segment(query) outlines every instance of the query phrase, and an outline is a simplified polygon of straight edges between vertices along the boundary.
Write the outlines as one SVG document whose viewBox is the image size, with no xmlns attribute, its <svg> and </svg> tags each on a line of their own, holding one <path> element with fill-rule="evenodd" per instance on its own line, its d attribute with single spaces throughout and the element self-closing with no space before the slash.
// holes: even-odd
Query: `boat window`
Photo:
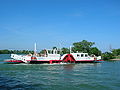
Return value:
<svg viewBox="0 0 120 90">
<path fill-rule="evenodd" d="M 81 55 L 77 54 L 77 58 L 78 57 Z"/>
<path fill-rule="evenodd" d="M 81 53 L 81 57 L 84 57 L 83 53 L 82 55 Z"/>
<path fill-rule="evenodd" d="M 86 55 L 85 53 L 85 57 L 88 57 L 87 53 Z"/>
</svg>

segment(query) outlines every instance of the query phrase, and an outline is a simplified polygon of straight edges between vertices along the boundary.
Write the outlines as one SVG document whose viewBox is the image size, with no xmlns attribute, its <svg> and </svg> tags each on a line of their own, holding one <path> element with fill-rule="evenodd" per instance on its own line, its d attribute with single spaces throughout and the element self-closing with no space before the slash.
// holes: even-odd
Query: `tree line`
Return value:
<svg viewBox="0 0 120 90">
<path fill-rule="evenodd" d="M 23 50 L 9 50 L 5 49 L 7 50 L 0 50 L 0 54 L 29 54 L 29 53 L 33 54 L 34 52 L 35 51 Z"/>
<path fill-rule="evenodd" d="M 81 42 L 77 42 L 73 43 L 73 47 L 72 45 L 71 50 L 73 53 L 78 52 L 88 53 L 89 55 L 93 54 L 97 56 L 102 56 L 102 59 L 107 60 L 115 58 L 120 58 L 120 49 L 114 49 L 110 51 L 112 52 L 106 52 L 102 53 L 97 47 L 94 47 L 95 43 L 96 42 L 89 42 L 86 40 L 82 40 Z M 29 54 L 29 53 L 33 54 L 34 52 L 35 51 L 21 50 L 0 50 L 0 54 L 9 54 L 13 53 L 20 54 Z M 61 48 L 59 53 L 61 54 L 65 54 L 70 53 L 70 48 L 62 47 L 64 48 Z M 44 52 L 44 50 L 42 50 L 38 53 L 43 54 Z M 57 47 L 53 47 L 53 49 L 59 49 Z"/>
</svg>

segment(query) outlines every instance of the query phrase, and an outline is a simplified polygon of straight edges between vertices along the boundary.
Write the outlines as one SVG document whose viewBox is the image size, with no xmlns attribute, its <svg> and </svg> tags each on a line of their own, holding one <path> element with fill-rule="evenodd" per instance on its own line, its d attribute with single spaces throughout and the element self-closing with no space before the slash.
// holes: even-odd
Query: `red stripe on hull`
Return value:
<svg viewBox="0 0 120 90">
<path fill-rule="evenodd" d="M 42 61 L 40 62 L 44 61 L 42 62 L 46 61 L 49 62 L 47 61 L 52 61 L 50 60 L 25 60 L 28 61 Z M 63 61 L 61 60 L 51 60 L 54 61 Z"/>
<path fill-rule="evenodd" d="M 16 60 L 9 60 L 4 62 L 15 62 L 22 63 L 24 61 Z"/>
<path fill-rule="evenodd" d="M 48 62 L 49 61 L 64 61 L 62 60 L 25 60 L 28 61 L 42 61 L 40 62 L 44 61 L 42 62 L 46 61 Z M 78 60 L 75 62 L 80 61 L 105 61 L 103 60 Z"/>
</svg>

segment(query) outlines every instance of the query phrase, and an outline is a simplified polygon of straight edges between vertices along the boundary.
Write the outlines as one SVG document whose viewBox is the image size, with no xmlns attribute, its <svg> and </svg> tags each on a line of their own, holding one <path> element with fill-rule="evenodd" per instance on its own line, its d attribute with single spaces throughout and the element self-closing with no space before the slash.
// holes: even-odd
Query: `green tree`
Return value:
<svg viewBox="0 0 120 90">
<path fill-rule="evenodd" d="M 61 50 L 63 55 L 64 54 L 70 53 L 70 50 L 67 48 L 63 47 Z"/>
<path fill-rule="evenodd" d="M 9 54 L 10 52 L 10 51 L 6 49 L 7 50 L 0 50 L 0 54 Z"/>
<path fill-rule="evenodd" d="M 100 56 L 101 55 L 101 51 L 96 47 L 92 47 L 91 49 L 90 47 L 90 50 L 89 54 L 93 54 L 97 56 Z"/>
<path fill-rule="evenodd" d="M 44 50 L 46 49 L 42 50 L 41 49 L 40 54 L 45 54 L 46 50 Z"/>
<path fill-rule="evenodd" d="M 34 51 L 29 51 L 29 53 L 34 54 Z"/>
<path fill-rule="evenodd" d="M 109 52 L 104 52 L 106 53 L 102 53 L 102 59 L 105 60 L 113 59 L 114 57 L 114 55 L 113 54 Z"/>
<path fill-rule="evenodd" d="M 120 49 L 113 49 L 112 52 L 114 56 L 116 56 L 120 55 Z"/>
<path fill-rule="evenodd" d="M 93 42 L 89 42 L 85 40 L 84 40 L 80 42 L 73 43 L 72 51 L 74 52 L 78 51 L 79 52 L 89 53 L 91 48 L 95 43 Z"/>
<path fill-rule="evenodd" d="M 23 50 L 0 50 L 0 54 L 13 54 L 11 53 L 18 54 L 29 54 L 29 53 L 33 54 L 33 51 Z"/>
</svg>

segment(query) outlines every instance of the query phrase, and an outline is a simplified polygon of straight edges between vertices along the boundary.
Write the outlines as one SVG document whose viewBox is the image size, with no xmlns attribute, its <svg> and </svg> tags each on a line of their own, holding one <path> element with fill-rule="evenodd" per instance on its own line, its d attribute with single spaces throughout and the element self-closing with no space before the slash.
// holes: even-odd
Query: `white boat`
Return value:
<svg viewBox="0 0 120 90">
<path fill-rule="evenodd" d="M 25 63 L 34 63 L 32 64 L 41 63 L 39 64 L 44 63 L 51 63 L 49 64 L 56 63 L 62 63 L 60 62 L 67 63 L 72 63 L 87 62 L 92 62 L 101 61 L 101 56 L 96 57 L 95 55 L 89 56 L 88 53 L 78 53 L 80 52 L 75 53 L 71 53 L 71 48 L 70 50 L 70 54 L 66 54 L 62 55 L 59 54 L 57 49 L 56 48 L 54 49 L 44 50 L 44 54 L 37 54 L 36 51 L 36 43 L 35 46 L 34 52 L 33 56 L 32 54 L 27 55 L 23 55 L 11 54 L 11 58 L 16 60 L 20 60 Z"/>
<path fill-rule="evenodd" d="M 49 64 L 55 63 L 59 63 L 63 62 L 68 63 L 72 63 L 87 62 L 92 62 L 101 61 L 101 56 L 96 57 L 94 56 L 89 56 L 88 53 L 72 53 L 70 54 L 65 54 L 62 56 L 59 54 L 49 54 L 45 56 L 37 56 L 31 55 L 33 56 L 27 55 L 23 55 L 11 54 L 11 58 L 15 59 L 16 60 L 20 60 L 25 63 L 30 63 L 35 64 L 40 63 L 38 64 L 47 63 L 51 63 Z"/>
</svg>

